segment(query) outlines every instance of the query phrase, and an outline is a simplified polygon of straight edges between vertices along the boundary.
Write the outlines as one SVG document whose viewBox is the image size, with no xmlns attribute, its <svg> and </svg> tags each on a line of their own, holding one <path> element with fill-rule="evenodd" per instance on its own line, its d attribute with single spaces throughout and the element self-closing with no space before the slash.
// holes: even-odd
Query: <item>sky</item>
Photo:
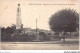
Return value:
<svg viewBox="0 0 80 53">
<path fill-rule="evenodd" d="M 1 25 L 0 26 L 3 27 L 7 27 L 13 25 L 11 24 L 16 24 L 17 13 L 17 9 L 19 2 L 21 4 L 20 8 L 21 6 L 21 14 L 22 24 L 25 26 L 23 27 L 35 29 L 36 27 L 36 17 L 37 19 L 37 27 L 41 29 L 50 30 L 49 25 L 48 21 L 49 23 L 49 18 L 58 11 L 62 10 L 63 9 L 67 9 L 65 8 L 69 9 L 67 8 L 73 9 L 77 11 L 79 14 L 79 5 L 78 0 L 49 0 L 43 1 L 45 0 L 41 1 L 43 0 L 0 0 L 0 8 L 1 6 L 0 11 L 0 23 Z M 56 5 L 58 4 L 63 4 L 61 5 Z M 70 4 L 74 4 L 75 5 L 70 5 Z M 66 4 L 68 5 L 63 5 Z"/>
</svg>

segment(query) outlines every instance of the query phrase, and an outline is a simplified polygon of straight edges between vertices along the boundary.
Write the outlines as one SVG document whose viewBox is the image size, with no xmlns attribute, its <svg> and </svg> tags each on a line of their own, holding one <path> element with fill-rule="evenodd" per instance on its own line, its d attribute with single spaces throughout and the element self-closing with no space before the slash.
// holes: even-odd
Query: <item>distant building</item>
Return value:
<svg viewBox="0 0 80 53">
<path fill-rule="evenodd" d="M 31 28 L 23 28 L 24 33 L 27 33 L 31 32 Z"/>
</svg>

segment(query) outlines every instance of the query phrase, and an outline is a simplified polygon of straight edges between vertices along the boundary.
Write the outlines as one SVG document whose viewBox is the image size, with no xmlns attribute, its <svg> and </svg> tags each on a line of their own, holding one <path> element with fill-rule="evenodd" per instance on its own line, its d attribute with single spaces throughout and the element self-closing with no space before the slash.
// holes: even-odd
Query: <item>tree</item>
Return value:
<svg viewBox="0 0 80 53">
<path fill-rule="evenodd" d="M 5 28 L 3 27 L 1 27 L 1 33 L 4 33 L 5 32 Z"/>
<path fill-rule="evenodd" d="M 11 28 L 14 34 L 15 31 L 16 33 L 16 26 L 17 25 L 13 24 L 12 23 Z"/>
<path fill-rule="evenodd" d="M 7 33 L 11 33 L 11 34 L 15 32 L 16 28 L 16 25 L 12 24 L 12 25 L 7 27 L 6 30 Z"/>
<path fill-rule="evenodd" d="M 11 34 L 12 34 L 16 31 L 16 27 L 13 23 L 12 25 L 7 27 L 7 28 L 2 27 L 1 30 L 1 41 L 11 41 Z"/>
<path fill-rule="evenodd" d="M 68 32 L 73 32 L 77 30 L 78 28 L 79 30 L 78 26 L 79 26 L 78 22 L 79 24 L 79 17 L 78 13 L 74 10 L 70 9 L 63 9 L 57 12 L 53 15 L 51 16 L 49 21 L 50 29 L 56 32 L 65 32 L 63 33 Z M 65 34 L 63 37 L 65 43 Z"/>
</svg>

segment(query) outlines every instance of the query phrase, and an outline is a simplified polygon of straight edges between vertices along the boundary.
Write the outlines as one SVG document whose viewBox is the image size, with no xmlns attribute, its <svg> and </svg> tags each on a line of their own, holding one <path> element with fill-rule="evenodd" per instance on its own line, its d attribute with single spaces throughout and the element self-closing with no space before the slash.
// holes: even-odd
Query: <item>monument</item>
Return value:
<svg viewBox="0 0 80 53">
<path fill-rule="evenodd" d="M 21 11 L 20 4 L 18 4 L 17 13 L 16 24 L 16 29 L 18 30 L 22 28 L 22 24 L 21 15 Z"/>
</svg>

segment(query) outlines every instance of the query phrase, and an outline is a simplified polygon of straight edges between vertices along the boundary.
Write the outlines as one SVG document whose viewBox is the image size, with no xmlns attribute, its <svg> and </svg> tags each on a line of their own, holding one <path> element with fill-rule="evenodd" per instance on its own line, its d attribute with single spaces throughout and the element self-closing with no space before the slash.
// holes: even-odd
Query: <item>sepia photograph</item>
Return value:
<svg viewBox="0 0 80 53">
<path fill-rule="evenodd" d="M 80 46 L 79 48 L 79 0 L 45 0 L 47 1 L 43 0 L 0 0 L 0 21 L 1 35 L 0 50 L 79 50 Z"/>
</svg>

